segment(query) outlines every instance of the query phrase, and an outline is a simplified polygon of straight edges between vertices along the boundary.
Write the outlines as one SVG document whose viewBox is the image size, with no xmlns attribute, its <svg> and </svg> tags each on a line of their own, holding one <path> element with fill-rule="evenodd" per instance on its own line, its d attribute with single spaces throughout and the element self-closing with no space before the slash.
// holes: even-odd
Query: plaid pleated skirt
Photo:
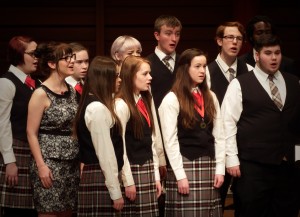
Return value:
<svg viewBox="0 0 300 217">
<path fill-rule="evenodd" d="M 78 194 L 78 204 L 77 217 L 90 217 L 107 216 L 111 217 L 116 216 L 120 216 L 120 212 L 113 208 L 113 202 L 111 198 L 108 190 L 105 184 L 105 178 L 102 172 L 101 168 L 99 164 L 92 164 L 90 165 L 84 165 L 81 177 Z"/>
<path fill-rule="evenodd" d="M 222 217 L 222 209 L 221 207 L 219 190 L 213 187 L 215 171 L 215 161 L 209 157 L 205 156 L 192 161 L 188 160 L 187 158 L 183 157 L 183 165 L 189 184 L 189 188 L 190 190 L 188 195 L 178 194 L 178 188 L 177 181 L 173 171 L 169 165 L 167 169 L 166 189 L 165 212 L 165 217 Z"/>
<path fill-rule="evenodd" d="M 158 206 L 158 202 L 156 194 L 156 185 L 154 173 L 154 166 L 152 160 L 148 160 L 145 164 L 141 165 L 131 165 L 131 169 L 135 184 L 136 188 L 136 197 L 135 201 L 131 201 L 127 198 L 125 199 L 125 203 L 124 207 L 121 212 L 122 216 L 139 217 L 156 217 L 159 215 Z"/>
<path fill-rule="evenodd" d="M 32 209 L 34 208 L 33 197 L 33 190 L 30 178 L 29 165 L 32 159 L 29 143 L 14 139 L 13 142 L 13 148 L 16 159 L 16 163 L 18 168 L 18 185 L 13 187 L 14 188 L 9 187 L 6 183 L 5 177 L 6 171 L 6 167 L 4 163 L 2 155 L 0 155 L 0 189 L 1 195 L 0 202 L 0 206 L 5 207 L 13 208 Z"/>
</svg>

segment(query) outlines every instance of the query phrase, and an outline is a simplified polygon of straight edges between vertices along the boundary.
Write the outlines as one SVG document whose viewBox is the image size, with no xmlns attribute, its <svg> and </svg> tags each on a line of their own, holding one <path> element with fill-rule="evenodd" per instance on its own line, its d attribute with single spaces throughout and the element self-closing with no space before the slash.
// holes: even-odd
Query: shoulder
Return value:
<svg viewBox="0 0 300 217">
<path fill-rule="evenodd" d="M 86 108 L 86 113 L 91 114 L 89 115 L 96 114 L 98 116 L 105 116 L 105 115 L 110 113 L 110 112 L 106 106 L 100 102 L 98 101 L 94 101 L 90 103 L 89 103 Z"/>
<path fill-rule="evenodd" d="M 172 92 L 167 93 L 163 99 L 161 104 L 168 105 L 176 104 L 180 103 L 178 101 L 178 99 L 174 92 L 170 91 Z"/>
</svg>

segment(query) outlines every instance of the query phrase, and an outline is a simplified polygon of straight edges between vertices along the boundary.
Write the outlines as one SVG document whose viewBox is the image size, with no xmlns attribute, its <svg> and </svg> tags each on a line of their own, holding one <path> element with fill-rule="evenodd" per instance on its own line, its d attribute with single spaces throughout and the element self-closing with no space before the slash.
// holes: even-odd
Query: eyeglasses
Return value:
<svg viewBox="0 0 300 217">
<path fill-rule="evenodd" d="M 65 56 L 61 58 L 58 59 L 60 60 L 64 60 L 69 63 L 69 61 L 70 63 L 72 59 L 75 59 L 76 61 L 76 54 L 71 54 L 66 56 Z"/>
<path fill-rule="evenodd" d="M 23 52 L 26 54 L 32 57 L 33 58 L 37 58 L 35 55 L 35 51 L 30 51 L 32 52 Z"/>
<path fill-rule="evenodd" d="M 243 40 L 243 38 L 244 37 L 240 36 L 226 35 L 228 36 L 224 36 L 222 37 L 231 42 L 235 40 L 233 39 L 235 39 L 240 42 L 244 41 Z"/>
</svg>

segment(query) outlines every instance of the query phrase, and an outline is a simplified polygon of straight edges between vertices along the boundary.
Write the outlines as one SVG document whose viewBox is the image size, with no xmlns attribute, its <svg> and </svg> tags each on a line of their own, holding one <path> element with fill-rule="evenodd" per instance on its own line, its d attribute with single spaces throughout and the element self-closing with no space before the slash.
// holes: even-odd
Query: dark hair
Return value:
<svg viewBox="0 0 300 217">
<path fill-rule="evenodd" d="M 129 56 L 124 59 L 121 67 L 120 76 L 122 80 L 121 86 L 116 98 L 121 98 L 125 101 L 128 106 L 130 111 L 130 115 L 132 119 L 132 130 L 133 128 L 135 138 L 140 139 L 143 137 L 143 122 L 136 106 L 134 98 L 134 92 L 135 88 L 134 81 L 136 74 L 140 69 L 141 65 L 144 63 L 151 64 L 147 59 L 140 57 L 133 56 Z M 142 91 L 140 92 L 150 118 L 152 132 L 156 132 L 154 130 L 153 118 L 151 110 L 151 101 L 152 97 L 150 91 Z"/>
<path fill-rule="evenodd" d="M 72 49 L 69 44 L 58 42 L 52 42 L 54 41 L 47 43 L 42 43 L 38 45 L 36 50 L 35 52 L 35 56 L 40 59 L 39 60 L 39 72 L 46 78 L 50 77 L 51 72 L 51 68 L 48 66 L 48 62 L 58 63 L 61 58 L 66 55 L 71 55 L 72 53 Z M 58 64 L 56 64 L 57 69 L 58 71 Z"/>
<path fill-rule="evenodd" d="M 11 38 L 8 45 L 7 58 L 9 64 L 16 66 L 22 64 L 24 64 L 24 53 L 29 43 L 34 41 L 31 37 L 27 36 L 16 36 L 12 38 Z"/>
<path fill-rule="evenodd" d="M 181 31 L 182 27 L 182 25 L 179 19 L 178 20 L 175 16 L 169 15 L 161 15 L 155 20 L 154 27 L 154 32 L 160 32 L 162 26 L 165 25 L 169 27 L 174 27 L 172 28 L 179 27 Z"/>
<path fill-rule="evenodd" d="M 263 47 L 274 46 L 279 45 L 279 46 L 281 45 L 281 41 L 279 37 L 280 36 L 274 35 L 267 35 L 262 37 L 257 41 L 256 42 L 254 46 L 254 49 L 258 52 L 260 52 L 261 51 Z"/>
<path fill-rule="evenodd" d="M 74 133 L 76 137 L 76 131 L 83 108 L 89 94 L 93 94 L 94 97 L 107 107 L 116 123 L 118 131 L 121 136 L 122 132 L 122 128 L 119 120 L 115 113 L 114 106 L 113 93 L 115 92 L 117 75 L 117 66 L 114 60 L 110 58 L 102 56 L 96 56 L 92 60 L 87 73 L 84 84 L 83 89 L 82 95 L 80 101 L 77 113 L 75 117 L 74 126 Z"/>
<path fill-rule="evenodd" d="M 76 42 L 73 42 L 68 44 L 71 46 L 73 52 L 86 51 L 89 53 L 87 48 L 81 44 Z"/>
<path fill-rule="evenodd" d="M 193 96 L 191 92 L 192 86 L 192 80 L 189 74 L 189 70 L 192 61 L 194 57 L 199 56 L 207 56 L 202 50 L 194 48 L 190 49 L 186 49 L 180 56 L 178 63 L 178 68 L 177 68 L 175 81 L 172 87 L 171 91 L 173 91 L 177 97 L 179 102 L 180 107 L 180 111 L 182 118 L 182 123 L 185 128 L 192 128 L 195 124 L 197 119 L 195 115 L 194 108 L 194 100 Z M 215 117 L 216 111 L 212 97 L 205 78 L 203 82 L 197 86 L 203 95 L 205 103 L 205 112 L 210 124 L 212 124 Z"/>
<path fill-rule="evenodd" d="M 254 25 L 259 22 L 264 22 L 265 24 L 269 24 L 271 28 L 272 34 L 276 34 L 276 30 L 272 20 L 268 17 L 264 15 L 256 15 L 249 21 L 246 27 L 246 32 L 247 38 L 249 42 L 253 47 L 254 45 L 253 35 L 254 33 Z"/>
</svg>

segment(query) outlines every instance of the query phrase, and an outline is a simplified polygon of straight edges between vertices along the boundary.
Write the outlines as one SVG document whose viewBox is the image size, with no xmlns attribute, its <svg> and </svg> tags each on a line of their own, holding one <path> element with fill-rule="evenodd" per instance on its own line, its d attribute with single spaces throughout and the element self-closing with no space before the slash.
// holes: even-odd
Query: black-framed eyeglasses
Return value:
<svg viewBox="0 0 300 217">
<path fill-rule="evenodd" d="M 69 61 L 70 63 L 72 59 L 76 60 L 76 54 L 72 54 L 65 56 L 61 58 L 58 59 L 60 60 L 64 60 L 69 63 Z"/>
<path fill-rule="evenodd" d="M 31 51 L 29 52 L 24 52 L 24 54 L 26 54 L 32 57 L 33 58 L 37 58 L 35 55 L 35 51 Z"/>
<path fill-rule="evenodd" d="M 244 37 L 240 36 L 226 35 L 228 36 L 224 36 L 222 37 L 231 42 L 235 40 L 233 39 L 235 39 L 240 42 L 244 41 L 243 40 L 243 38 Z"/>
</svg>

